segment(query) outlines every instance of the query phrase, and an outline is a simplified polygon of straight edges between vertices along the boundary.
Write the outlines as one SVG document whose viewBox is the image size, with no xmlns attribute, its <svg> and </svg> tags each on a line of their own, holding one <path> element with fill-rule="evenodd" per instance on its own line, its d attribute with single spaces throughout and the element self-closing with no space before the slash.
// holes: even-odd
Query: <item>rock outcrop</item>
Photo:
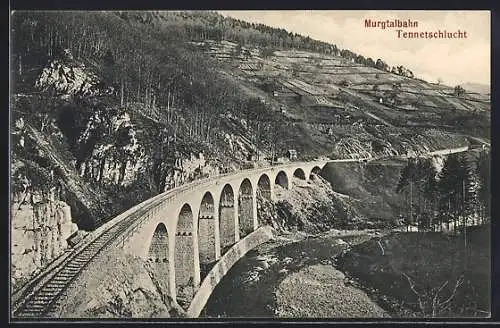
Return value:
<svg viewBox="0 0 500 328">
<path fill-rule="evenodd" d="M 22 283 L 33 273 L 38 271 L 60 255 L 68 248 L 67 238 L 79 229 L 72 221 L 70 206 L 63 201 L 54 198 L 56 191 L 48 196 L 43 196 L 39 193 L 15 193 L 11 205 L 11 238 L 12 246 L 11 250 L 12 270 L 12 282 L 14 286 L 18 283 Z"/>
<path fill-rule="evenodd" d="M 344 228 L 347 224 L 360 216 L 357 212 L 355 208 L 350 206 L 348 198 L 333 191 L 329 183 L 320 177 L 316 175 L 312 181 L 307 182 L 295 177 L 292 178 L 293 188 L 289 190 L 282 188 L 278 185 L 275 186 L 275 190 L 277 201 L 272 202 L 258 195 L 258 209 L 260 224 L 269 224 L 280 232 L 289 231 L 303 231 L 307 233 L 318 233 L 335 227 L 340 228 Z"/>
<path fill-rule="evenodd" d="M 78 138 L 77 142 L 80 152 L 80 161 L 76 163 L 80 176 L 103 185 L 112 185 L 129 186 L 137 179 L 138 175 L 145 169 L 147 161 L 144 148 L 139 143 L 136 137 L 136 132 L 131 122 L 128 113 L 124 111 L 111 116 L 107 113 L 96 111 L 89 119 L 85 128 Z M 86 149 L 91 154 L 87 155 L 83 153 Z"/>
<path fill-rule="evenodd" d="M 65 60 L 58 59 L 50 62 L 42 71 L 35 83 L 35 87 L 40 90 L 45 92 L 49 91 L 59 95 L 63 98 L 68 98 L 74 95 L 87 96 L 95 96 L 104 94 L 111 94 L 115 91 L 110 87 L 103 89 L 100 80 L 97 75 L 92 72 L 84 64 L 72 60 L 66 56 Z"/>
<path fill-rule="evenodd" d="M 66 294 L 71 298 L 71 302 L 63 302 L 57 317 L 82 318 L 163 318 L 184 316 L 184 312 L 168 295 L 168 272 L 160 271 L 151 267 L 141 259 L 128 256 L 121 253 L 111 252 L 98 259 L 102 265 L 98 263 L 80 276 L 78 281 L 69 288 Z M 79 284 L 80 279 L 86 283 Z"/>
</svg>

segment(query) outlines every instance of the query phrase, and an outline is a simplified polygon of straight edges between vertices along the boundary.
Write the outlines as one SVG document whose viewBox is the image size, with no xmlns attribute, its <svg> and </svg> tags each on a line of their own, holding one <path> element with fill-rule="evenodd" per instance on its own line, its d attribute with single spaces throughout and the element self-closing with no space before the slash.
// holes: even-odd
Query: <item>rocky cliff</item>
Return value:
<svg viewBox="0 0 500 328">
<path fill-rule="evenodd" d="M 312 234 L 318 233 L 333 228 L 343 228 L 355 221 L 364 218 L 350 202 L 347 195 L 340 194 L 332 190 L 330 183 L 316 174 L 312 180 L 307 182 L 295 177 L 292 178 L 293 186 L 291 190 L 285 189 L 278 185 L 275 186 L 276 202 L 269 201 L 258 194 L 258 211 L 260 224 L 270 224 L 280 232 L 287 232 L 300 231 Z"/>
<path fill-rule="evenodd" d="M 13 195 L 11 211 L 12 223 L 11 227 L 12 255 L 12 282 L 14 286 L 27 280 L 31 273 L 37 272 L 63 253 L 68 247 L 67 239 L 79 229 L 72 220 L 71 209 L 67 203 L 58 199 L 59 190 L 54 190 L 51 195 L 44 196 L 37 192 L 18 192 Z"/>
<path fill-rule="evenodd" d="M 211 153 L 212 149 L 191 144 L 165 123 L 151 118 L 126 106 L 118 107 L 108 102 L 108 97 L 114 93 L 113 88 L 106 85 L 91 66 L 75 61 L 68 51 L 64 56 L 50 62 L 34 77 L 33 86 L 40 93 L 30 94 L 16 94 L 13 99 L 12 160 L 11 172 L 12 180 L 12 261 L 14 269 L 13 280 L 15 288 L 60 254 L 68 247 L 66 239 L 77 230 L 90 230 L 126 209 L 155 194 L 196 179 L 226 172 L 231 166 L 230 162 L 223 163 Z M 237 140 L 229 135 L 225 136 L 228 152 L 239 153 L 232 146 Z M 174 149 L 169 145 L 175 142 L 178 148 Z"/>
</svg>

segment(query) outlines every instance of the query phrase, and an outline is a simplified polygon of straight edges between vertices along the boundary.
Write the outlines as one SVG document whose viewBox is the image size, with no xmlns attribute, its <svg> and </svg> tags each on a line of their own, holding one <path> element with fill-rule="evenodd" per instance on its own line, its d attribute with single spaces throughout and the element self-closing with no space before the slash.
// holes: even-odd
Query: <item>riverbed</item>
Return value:
<svg viewBox="0 0 500 328">
<path fill-rule="evenodd" d="M 248 253 L 236 263 L 215 289 L 200 316 L 205 317 L 254 317 L 269 318 L 291 317 L 300 318 L 304 317 L 329 318 L 365 318 L 388 317 L 387 313 L 374 302 L 361 290 L 351 284 L 349 279 L 334 267 L 336 256 L 351 245 L 364 241 L 374 236 L 374 231 L 341 231 L 333 230 L 320 235 L 310 236 L 298 233 L 291 233 L 261 245 Z"/>
</svg>

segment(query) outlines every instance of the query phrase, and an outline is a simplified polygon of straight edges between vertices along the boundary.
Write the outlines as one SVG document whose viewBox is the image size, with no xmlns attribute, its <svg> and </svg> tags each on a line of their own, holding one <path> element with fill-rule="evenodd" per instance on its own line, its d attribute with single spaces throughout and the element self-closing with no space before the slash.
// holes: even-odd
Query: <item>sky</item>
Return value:
<svg viewBox="0 0 500 328">
<path fill-rule="evenodd" d="M 275 27 L 283 28 L 290 32 L 297 33 L 319 40 L 335 44 L 341 49 L 347 49 L 375 60 L 380 58 L 391 66 L 402 65 L 413 71 L 416 76 L 435 83 L 439 79 L 449 86 L 470 82 L 490 85 L 490 11 L 405 11 L 325 10 L 287 10 L 275 11 L 269 10 L 265 11 L 220 11 L 221 14 L 250 22 L 261 23 Z M 398 38 L 397 28 L 365 28 L 365 20 L 382 21 L 398 19 L 404 21 L 410 20 L 418 22 L 418 27 L 402 29 L 407 32 L 429 32 L 442 31 L 455 32 L 459 30 L 466 32 L 467 38 L 443 39 L 432 39 Z"/>
</svg>

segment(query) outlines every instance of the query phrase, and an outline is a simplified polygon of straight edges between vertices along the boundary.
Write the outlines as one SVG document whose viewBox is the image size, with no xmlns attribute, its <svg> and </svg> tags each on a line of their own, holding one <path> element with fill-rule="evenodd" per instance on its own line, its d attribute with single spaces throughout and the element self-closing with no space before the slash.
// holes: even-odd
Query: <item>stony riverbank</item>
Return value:
<svg viewBox="0 0 500 328">
<path fill-rule="evenodd" d="M 388 313 L 370 299 L 366 293 L 350 284 L 343 273 L 333 267 L 329 264 L 316 264 L 302 269 L 298 272 L 292 274 L 285 278 L 279 285 L 276 292 L 277 307 L 276 312 L 276 317 L 306 318 L 310 317 L 317 318 L 363 318 L 390 317 Z"/>
</svg>

